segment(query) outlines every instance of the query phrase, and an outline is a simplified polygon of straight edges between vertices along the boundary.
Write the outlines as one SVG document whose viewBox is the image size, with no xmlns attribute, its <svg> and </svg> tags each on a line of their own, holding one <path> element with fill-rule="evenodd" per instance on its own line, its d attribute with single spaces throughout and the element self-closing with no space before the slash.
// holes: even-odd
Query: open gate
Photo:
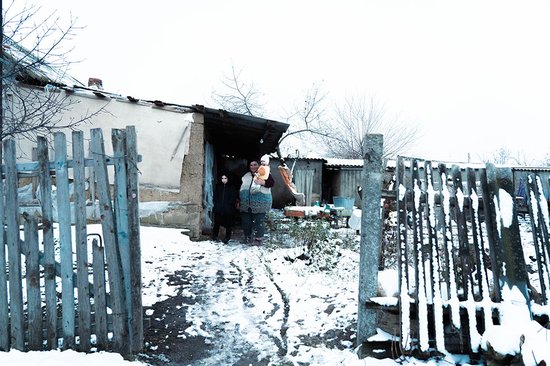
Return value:
<svg viewBox="0 0 550 366">
<path fill-rule="evenodd" d="M 28 163 L 16 163 L 16 143 L 12 138 L 3 141 L 3 161 L 0 185 L 0 224 L 6 230 L 0 230 L 0 263 L 0 350 L 7 351 L 12 348 L 20 350 L 73 349 L 88 352 L 93 348 L 116 351 L 126 357 L 141 351 L 143 343 L 143 322 L 141 295 L 141 271 L 138 192 L 138 159 L 135 128 L 130 126 L 125 129 L 112 129 L 113 155 L 107 157 L 101 129 L 91 129 L 86 159 L 84 134 L 81 130 L 72 132 L 72 159 L 68 159 L 66 135 L 60 132 L 55 133 L 53 141 L 55 157 L 50 161 L 47 138 L 38 137 L 36 160 Z M 19 204 L 20 188 L 31 181 L 35 204 Z M 89 233 L 87 225 L 91 210 L 101 221 L 100 233 Z"/>
</svg>

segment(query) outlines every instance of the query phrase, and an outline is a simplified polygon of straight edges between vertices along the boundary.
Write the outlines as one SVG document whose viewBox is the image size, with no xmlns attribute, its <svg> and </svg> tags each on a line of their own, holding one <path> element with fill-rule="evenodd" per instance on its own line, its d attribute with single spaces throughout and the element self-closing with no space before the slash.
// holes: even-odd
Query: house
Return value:
<svg viewBox="0 0 550 366">
<path fill-rule="evenodd" d="M 84 121 L 77 126 L 88 137 L 90 128 L 101 128 L 106 142 L 106 154 L 111 154 L 110 137 L 111 129 L 132 125 L 136 127 L 138 152 L 142 158 L 139 165 L 140 177 L 140 207 L 142 212 L 141 223 L 155 225 L 167 225 L 188 229 L 191 237 L 196 239 L 211 226 L 210 216 L 212 207 L 213 185 L 219 172 L 228 171 L 240 178 L 248 169 L 248 159 L 275 152 L 279 140 L 288 128 L 288 124 L 268 119 L 248 116 L 198 105 L 181 105 L 158 100 L 144 100 L 131 96 L 125 96 L 104 91 L 99 79 L 91 79 L 88 87 L 73 78 L 47 65 L 30 61 L 28 65 L 17 70 L 10 91 L 3 102 L 7 120 L 14 121 L 20 117 L 25 103 L 31 101 L 56 101 L 58 107 L 54 117 L 58 126 L 66 125 L 72 121 Z M 22 162 L 33 160 L 32 142 L 23 136 L 18 136 L 19 155 Z M 3 46 L 17 59 L 19 53 L 24 52 L 17 44 L 10 43 Z M 157 208 L 149 216 L 147 208 L 153 205 Z M 71 138 L 70 128 L 65 130 L 68 142 Z M 157 207 L 164 207 L 161 213 Z"/>
</svg>

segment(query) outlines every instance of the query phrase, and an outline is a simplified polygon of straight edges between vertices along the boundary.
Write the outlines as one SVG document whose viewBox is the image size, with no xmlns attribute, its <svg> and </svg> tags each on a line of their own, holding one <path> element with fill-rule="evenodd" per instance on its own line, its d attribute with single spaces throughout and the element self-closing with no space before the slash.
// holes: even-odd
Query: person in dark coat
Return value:
<svg viewBox="0 0 550 366">
<path fill-rule="evenodd" d="M 220 180 L 216 185 L 214 193 L 214 204 L 213 208 L 214 218 L 214 223 L 212 236 L 212 240 L 217 241 L 219 232 L 221 226 L 225 227 L 225 236 L 223 240 L 224 243 L 228 243 L 231 237 L 234 214 L 235 214 L 238 197 L 238 192 L 235 186 L 230 183 L 229 180 L 228 174 L 222 174 Z"/>
</svg>

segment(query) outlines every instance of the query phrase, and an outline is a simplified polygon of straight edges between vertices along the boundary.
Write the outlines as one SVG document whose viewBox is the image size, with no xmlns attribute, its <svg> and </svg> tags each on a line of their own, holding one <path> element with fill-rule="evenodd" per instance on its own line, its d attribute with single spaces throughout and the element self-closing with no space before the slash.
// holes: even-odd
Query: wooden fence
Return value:
<svg viewBox="0 0 550 366">
<path fill-rule="evenodd" d="M 491 163 L 482 168 L 468 168 L 464 170 L 455 165 L 448 167 L 442 163 L 433 168 L 430 161 L 400 157 L 397 162 L 395 191 L 398 210 L 398 260 L 400 291 L 399 297 L 401 350 L 423 354 L 452 352 L 469 354 L 474 358 L 479 357 L 482 334 L 496 324 L 510 323 L 509 314 L 497 310 L 507 306 L 519 307 L 527 322 L 537 316 L 531 313 L 532 300 L 544 306 L 549 300 L 548 285 L 549 281 L 548 256 L 550 250 L 548 236 L 548 202 L 544 196 L 540 178 L 534 174 L 528 177 L 528 204 L 532 225 L 540 289 L 536 290 L 530 284 L 525 257 L 521 241 L 512 172 L 510 168 L 497 168 Z M 521 294 L 522 302 L 509 296 L 510 289 L 518 289 Z"/>
<path fill-rule="evenodd" d="M 49 160 L 48 141 L 40 136 L 37 142 L 37 161 L 26 163 L 16 163 L 16 142 L 12 139 L 3 141 L 3 161 L 0 185 L 0 217 L 0 240 L 6 245 L 0 245 L 0 350 L 7 351 L 12 348 L 20 350 L 75 349 L 86 352 L 92 349 L 112 350 L 128 356 L 141 350 L 143 341 L 138 193 L 138 160 L 135 128 L 130 126 L 123 130 L 112 129 L 113 156 L 106 156 L 102 132 L 99 128 L 90 130 L 89 156 L 85 159 L 84 136 L 81 131 L 72 132 L 72 159 L 67 159 L 67 143 L 65 133 L 54 133 L 55 160 Z M 37 206 L 19 205 L 18 192 L 22 180 L 30 177 L 39 185 Z M 98 204 L 102 233 L 88 234 L 86 210 L 88 203 Z M 110 183 L 108 166 L 112 166 L 114 178 Z"/>
<path fill-rule="evenodd" d="M 363 189 L 359 281 L 357 336 L 360 357 L 395 358 L 405 353 L 423 357 L 453 353 L 469 354 L 471 360 L 482 359 L 483 334 L 499 325 L 527 324 L 536 319 L 543 327 L 548 321 L 547 307 L 550 303 L 550 274 L 549 201 L 544 192 L 549 192 L 550 179 L 542 177 L 535 171 L 525 173 L 526 191 L 519 192 L 514 184 L 512 169 L 488 164 L 476 167 L 440 164 L 433 166 L 431 161 L 413 158 L 398 157 L 395 173 L 388 191 L 383 190 L 384 172 L 382 135 L 366 135 L 364 141 Z M 379 260 L 382 249 L 382 224 L 387 200 L 391 200 L 391 191 L 394 198 L 390 204 L 397 212 L 396 241 L 396 261 L 399 289 L 397 295 L 380 298 L 377 291 Z M 520 232 L 519 215 L 531 226 L 529 231 Z M 376 336 L 380 327 L 395 337 L 382 339 Z M 533 243 L 533 247 L 522 245 L 522 239 Z"/>
</svg>

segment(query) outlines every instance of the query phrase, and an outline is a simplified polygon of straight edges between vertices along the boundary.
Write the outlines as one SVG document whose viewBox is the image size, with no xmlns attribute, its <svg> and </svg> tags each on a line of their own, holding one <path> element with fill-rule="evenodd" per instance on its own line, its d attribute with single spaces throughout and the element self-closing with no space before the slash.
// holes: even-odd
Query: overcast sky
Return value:
<svg viewBox="0 0 550 366">
<path fill-rule="evenodd" d="M 331 1 L 289 0 L 266 1 L 254 0 L 146 1 L 113 0 L 107 1 L 31 0 L 56 9 L 61 16 L 72 14 L 85 29 L 78 32 L 71 60 L 83 60 L 71 68 L 72 75 L 86 84 L 88 77 L 102 78 L 105 90 L 144 99 L 156 99 L 185 105 L 200 104 L 215 107 L 211 100 L 212 89 L 221 87 L 223 76 L 229 74 L 233 64 L 242 71 L 242 80 L 251 81 L 266 95 L 267 118 L 284 121 L 285 112 L 303 103 L 304 92 L 314 83 L 320 83 L 329 94 L 330 106 L 350 98 L 374 97 L 380 105 L 385 105 L 386 115 L 418 125 L 423 135 L 411 155 L 433 160 L 467 161 L 469 152 L 472 161 L 487 157 L 502 146 L 533 159 L 546 156 L 550 143 L 550 4 L 545 1 L 354 0 Z"/>
</svg>

